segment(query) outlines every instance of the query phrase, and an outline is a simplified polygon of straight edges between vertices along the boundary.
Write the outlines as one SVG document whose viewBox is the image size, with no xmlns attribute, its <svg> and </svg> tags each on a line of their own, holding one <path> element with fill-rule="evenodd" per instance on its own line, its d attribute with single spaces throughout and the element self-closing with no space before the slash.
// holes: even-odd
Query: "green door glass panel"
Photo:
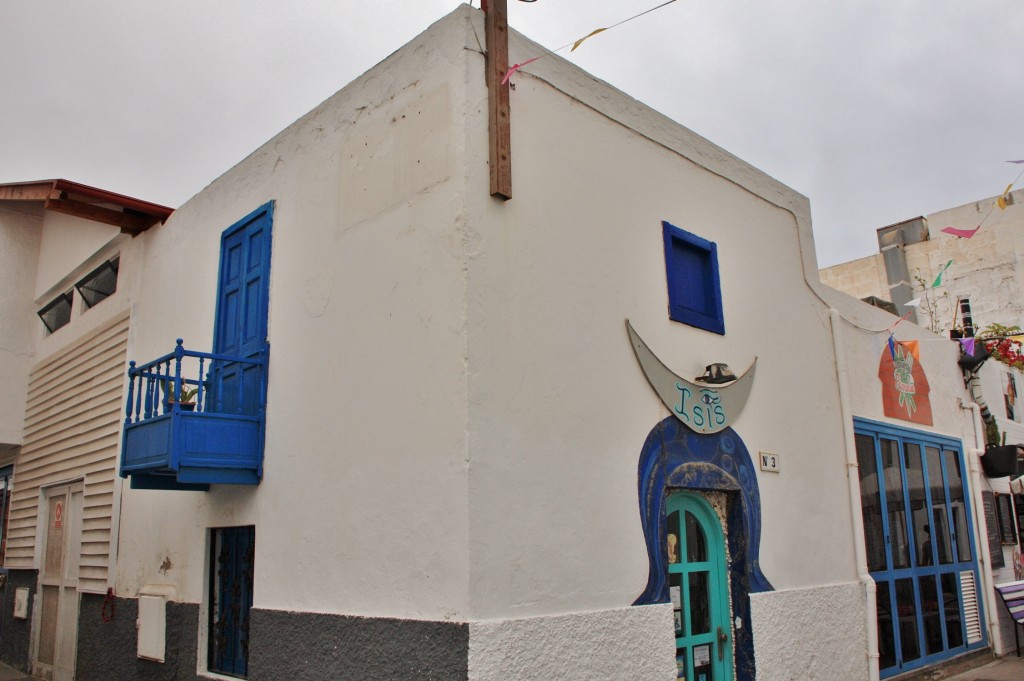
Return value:
<svg viewBox="0 0 1024 681">
<path fill-rule="evenodd" d="M 666 524 L 670 598 L 674 609 L 677 656 L 677 677 L 689 681 L 730 681 L 733 677 L 733 648 L 724 534 L 718 517 L 706 500 L 695 494 L 681 492 L 670 495 L 666 502 L 667 520 Z"/>
</svg>

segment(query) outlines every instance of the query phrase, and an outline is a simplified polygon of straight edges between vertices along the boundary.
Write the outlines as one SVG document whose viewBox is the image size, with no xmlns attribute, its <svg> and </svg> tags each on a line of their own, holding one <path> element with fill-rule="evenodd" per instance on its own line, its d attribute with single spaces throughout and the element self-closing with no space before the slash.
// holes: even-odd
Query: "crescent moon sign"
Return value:
<svg viewBox="0 0 1024 681">
<path fill-rule="evenodd" d="M 756 356 L 746 371 L 734 381 L 726 385 L 704 385 L 687 380 L 676 374 L 657 358 L 636 332 L 627 318 L 626 326 L 634 352 L 642 370 L 648 381 L 670 412 L 685 425 L 696 432 L 703 434 L 714 434 L 730 426 L 740 414 L 748 399 L 756 368 Z"/>
</svg>

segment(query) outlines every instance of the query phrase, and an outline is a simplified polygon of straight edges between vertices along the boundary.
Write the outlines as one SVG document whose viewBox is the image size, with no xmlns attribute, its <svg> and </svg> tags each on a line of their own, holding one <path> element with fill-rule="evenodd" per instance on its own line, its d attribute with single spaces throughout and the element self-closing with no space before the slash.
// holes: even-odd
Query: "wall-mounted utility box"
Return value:
<svg viewBox="0 0 1024 681">
<path fill-rule="evenodd" d="M 137 640 L 137 657 L 159 662 L 165 662 L 166 634 L 166 603 L 174 594 L 173 587 L 162 585 L 147 585 L 142 588 L 138 601 Z"/>
<path fill-rule="evenodd" d="M 15 588 L 15 594 L 13 612 L 13 617 L 17 619 L 28 619 L 30 588 L 23 587 Z"/>
</svg>

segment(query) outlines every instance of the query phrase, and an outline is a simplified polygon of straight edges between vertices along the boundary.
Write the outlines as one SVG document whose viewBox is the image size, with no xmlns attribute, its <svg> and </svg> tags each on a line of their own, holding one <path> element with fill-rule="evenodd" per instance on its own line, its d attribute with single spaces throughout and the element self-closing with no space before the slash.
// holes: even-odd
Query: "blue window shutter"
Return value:
<svg viewBox="0 0 1024 681">
<path fill-rule="evenodd" d="M 667 222 L 662 222 L 663 230 L 670 319 L 718 334 L 724 335 L 725 331 L 716 244 L 685 231 Z"/>
</svg>

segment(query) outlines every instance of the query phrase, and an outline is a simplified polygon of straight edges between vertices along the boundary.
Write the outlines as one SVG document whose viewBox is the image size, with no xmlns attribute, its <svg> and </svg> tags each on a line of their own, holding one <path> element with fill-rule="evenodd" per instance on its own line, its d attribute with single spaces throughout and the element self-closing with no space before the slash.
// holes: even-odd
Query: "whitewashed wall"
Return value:
<svg viewBox="0 0 1024 681">
<path fill-rule="evenodd" d="M 759 357 L 751 401 L 734 426 L 753 454 L 765 449 L 782 455 L 782 473 L 760 475 L 762 513 L 761 568 L 780 592 L 758 596 L 764 617 L 788 618 L 800 591 L 856 584 L 839 401 L 828 312 L 803 274 L 816 272 L 806 199 L 656 113 L 553 57 L 517 76 L 513 100 L 513 200 L 504 203 L 487 195 L 486 106 L 479 12 L 464 6 L 259 149 L 145 235 L 146 255 L 131 356 L 143 362 L 170 350 L 176 336 L 193 349 L 210 348 L 220 232 L 266 201 L 276 200 L 270 302 L 271 365 L 264 481 L 256 488 L 216 487 L 207 493 L 126 492 L 117 593 L 132 597 L 147 582 L 173 585 L 177 600 L 202 601 L 207 527 L 256 524 L 256 608 L 472 621 L 471 667 L 484 676 L 515 669 L 482 661 L 519 641 L 518 660 L 530 659 L 541 679 L 555 649 L 574 656 L 587 639 L 573 636 L 582 621 L 602 623 L 602 632 L 634 631 L 636 638 L 615 664 L 650 658 L 658 674 L 672 679 L 672 636 L 649 636 L 660 608 L 631 613 L 629 606 L 646 584 L 647 560 L 637 498 L 637 461 L 646 435 L 668 413 L 640 373 L 624 330 L 627 316 L 664 361 L 683 375 L 698 375 L 713 360 L 740 370 Z M 661 219 L 718 243 L 727 336 L 718 336 L 668 321 Z M 835 653 L 848 665 L 865 665 L 866 649 L 850 641 Z M 514 37 L 511 59 L 520 61 L 540 48 Z M 863 626 L 864 613 L 855 607 L 842 614 L 851 632 Z M 528 631 L 557 631 L 558 644 Z M 572 627 L 538 620 L 572 616 Z"/>
<path fill-rule="evenodd" d="M 647 433 L 668 414 L 640 372 L 623 328 L 627 317 L 663 361 L 684 376 L 700 375 L 707 363 L 723 360 L 739 372 L 759 357 L 752 397 L 734 427 L 755 457 L 760 449 L 780 454 L 783 462 L 781 474 L 758 474 L 763 517 L 759 564 L 778 591 L 757 596 L 764 620 L 806 618 L 791 593 L 824 586 L 857 589 L 838 392 L 827 309 L 804 279 L 804 271 L 816 272 L 806 199 L 646 107 L 557 59 L 545 59 L 522 69 L 512 95 L 513 199 L 504 204 L 488 197 L 485 173 L 471 176 L 466 196 L 472 256 L 469 261 L 470 483 L 471 598 L 474 616 L 493 619 L 588 611 L 595 627 L 643 592 L 648 569 L 637 499 L 637 462 Z M 726 333 L 720 336 L 668 321 L 661 220 L 718 243 Z M 866 643 L 853 636 L 840 647 L 823 648 L 839 663 L 866 672 Z M 469 168 L 485 168 L 485 119 L 471 120 Z M 849 632 L 863 632 L 864 609 L 856 606 L 838 615 Z M 541 49 L 525 41 L 513 41 L 511 61 L 520 61 Z M 543 659 L 549 651 L 539 645 L 519 652 Z M 778 653 L 769 647 L 755 650 L 759 664 Z M 572 650 L 572 634 L 566 631 L 556 644 Z M 824 639 L 807 638 L 807 648 L 824 645 Z M 483 83 L 472 92 L 483 107 Z M 657 639 L 643 639 L 644 655 Z"/>
<path fill-rule="evenodd" d="M 122 529 L 128 545 L 119 564 L 118 593 L 131 597 L 146 583 L 172 584 L 179 600 L 203 600 L 206 527 L 251 524 L 256 526 L 255 607 L 300 611 L 461 620 L 469 616 L 465 585 L 469 562 L 467 541 L 465 308 L 462 198 L 464 178 L 460 121 L 465 114 L 463 46 L 472 38 L 464 21 L 446 21 L 376 67 L 248 157 L 175 212 L 166 225 L 147 231 L 146 273 L 132 357 L 143 362 L 169 351 L 179 336 L 189 349 L 211 350 L 220 233 L 264 202 L 274 200 L 269 329 L 271 350 L 264 479 L 258 488 L 216 486 L 209 493 L 134 491 L 127 494 Z"/>
</svg>

